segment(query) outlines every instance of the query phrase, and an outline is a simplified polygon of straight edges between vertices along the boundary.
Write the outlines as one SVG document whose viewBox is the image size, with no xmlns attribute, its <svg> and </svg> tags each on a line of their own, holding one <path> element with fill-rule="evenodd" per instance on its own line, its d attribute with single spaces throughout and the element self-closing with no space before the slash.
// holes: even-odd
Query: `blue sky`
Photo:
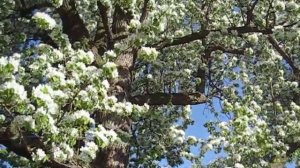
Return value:
<svg viewBox="0 0 300 168">
<path fill-rule="evenodd" d="M 207 139 L 209 135 L 206 128 L 205 129 L 204 124 L 208 121 L 215 120 L 215 117 L 213 113 L 211 113 L 205 104 L 201 104 L 203 105 L 198 105 L 192 106 L 192 118 L 195 122 L 194 125 L 191 126 L 187 129 L 186 134 L 187 136 L 190 135 L 196 136 L 198 138 Z M 209 163 L 213 160 L 219 156 L 225 155 L 223 154 L 216 154 L 213 152 L 208 152 L 206 155 L 206 156 L 203 161 L 204 164 L 208 164 Z M 186 161 L 184 165 L 180 166 L 182 168 L 189 168 L 191 165 L 191 163 L 187 161 Z M 216 110 L 220 111 L 220 105 L 218 101 L 214 101 L 214 105 L 216 106 Z M 199 152 L 199 148 L 197 147 L 198 148 L 193 148 L 192 151 L 194 154 L 198 154 Z"/>
</svg>

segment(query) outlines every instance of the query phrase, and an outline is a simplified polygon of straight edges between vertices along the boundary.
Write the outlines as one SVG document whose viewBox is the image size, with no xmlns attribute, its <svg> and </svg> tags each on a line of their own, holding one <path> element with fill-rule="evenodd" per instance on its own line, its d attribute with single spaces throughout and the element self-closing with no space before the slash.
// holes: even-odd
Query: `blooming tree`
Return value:
<svg viewBox="0 0 300 168">
<path fill-rule="evenodd" d="M 201 167 L 201 160 L 208 151 L 225 152 L 226 156 L 216 159 L 209 164 L 210 167 L 268 167 L 281 166 L 290 161 L 298 161 L 300 153 L 300 28 L 300 8 L 298 0 L 283 1 L 279 0 L 224 0 L 159 0 L 0 0 L 0 142 L 3 146 L 0 153 L 1 159 L 16 167 L 138 167 L 157 167 L 162 159 L 166 159 L 169 166 L 177 166 L 183 163 L 184 158 L 191 161 L 195 167 Z M 206 139 L 198 139 L 193 136 L 186 136 L 185 131 L 193 122 L 191 115 L 191 105 L 205 104 L 216 117 L 213 121 L 208 121 L 205 125 L 211 135 Z M 191 146 L 199 146 L 199 154 L 192 154 Z M 216 110 L 215 101 L 220 101 L 222 108 L 220 112 Z"/>
</svg>

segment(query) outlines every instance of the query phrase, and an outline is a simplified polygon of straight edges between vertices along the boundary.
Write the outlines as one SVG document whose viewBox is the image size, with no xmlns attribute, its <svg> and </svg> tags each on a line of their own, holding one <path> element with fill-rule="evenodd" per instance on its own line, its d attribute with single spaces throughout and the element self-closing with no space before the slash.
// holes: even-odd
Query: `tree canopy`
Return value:
<svg viewBox="0 0 300 168">
<path fill-rule="evenodd" d="M 184 159 L 190 160 L 195 168 L 203 166 L 202 159 L 208 151 L 222 152 L 226 155 L 210 162 L 208 167 L 269 167 L 282 166 L 289 162 L 299 162 L 300 156 L 300 0 L 294 0 L 147 0 L 0 0 L 0 142 L 3 146 L 0 150 L 0 163 L 6 162 L 15 167 L 46 167 L 59 168 L 92 167 L 158 167 L 162 160 L 166 160 L 169 166 L 174 167 L 183 164 Z M 208 111 L 216 116 L 205 124 L 210 135 L 207 139 L 201 139 L 194 136 L 185 136 L 185 130 L 194 123 L 191 113 L 191 105 L 206 104 Z M 199 154 L 191 153 L 191 147 L 198 147 Z M 220 103 L 221 110 L 216 109 L 216 102 Z"/>
</svg>

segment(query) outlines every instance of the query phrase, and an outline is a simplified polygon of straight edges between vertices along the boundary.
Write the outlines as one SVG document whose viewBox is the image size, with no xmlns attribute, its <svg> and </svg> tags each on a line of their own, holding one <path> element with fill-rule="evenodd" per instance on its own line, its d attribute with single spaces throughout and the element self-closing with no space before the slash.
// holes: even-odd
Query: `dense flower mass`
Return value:
<svg viewBox="0 0 300 168">
<path fill-rule="evenodd" d="M 194 167 L 230 167 L 239 168 L 282 167 L 289 162 L 300 163 L 300 44 L 300 6 L 298 1 L 292 0 L 253 1 L 169 0 L 34 0 L 21 1 L 1 0 L 0 7 L 0 143 L 6 147 L 0 149 L 1 165 L 4 160 L 14 167 L 160 167 L 166 162 L 167 166 L 176 167 L 189 160 Z M 206 139 L 190 135 L 186 131 L 194 122 L 191 116 L 191 105 L 206 103 L 205 109 L 216 117 L 204 122 L 209 135 Z M 203 158 L 211 151 L 222 154 L 207 164 Z"/>
</svg>

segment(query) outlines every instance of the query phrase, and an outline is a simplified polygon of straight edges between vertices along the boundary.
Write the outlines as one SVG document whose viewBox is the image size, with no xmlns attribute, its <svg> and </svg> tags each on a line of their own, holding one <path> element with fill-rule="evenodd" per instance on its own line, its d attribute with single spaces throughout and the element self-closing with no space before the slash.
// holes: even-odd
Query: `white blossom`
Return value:
<svg viewBox="0 0 300 168">
<path fill-rule="evenodd" d="M 157 59 L 159 53 L 155 48 L 147 47 L 141 47 L 141 48 L 138 52 L 138 57 L 144 60 L 149 61 L 153 61 Z"/>
<path fill-rule="evenodd" d="M 237 168 L 244 168 L 244 166 L 243 165 L 239 163 L 235 163 L 234 167 Z"/>
<path fill-rule="evenodd" d="M 141 26 L 141 24 L 139 20 L 135 19 L 131 19 L 129 24 L 129 28 L 132 29 L 139 29 Z"/>
<path fill-rule="evenodd" d="M 88 163 L 93 159 L 96 157 L 96 153 L 98 150 L 98 146 L 93 142 L 85 142 L 85 146 L 81 147 L 80 150 L 80 159 L 85 162 Z"/>
<path fill-rule="evenodd" d="M 257 44 L 258 42 L 258 35 L 254 33 L 255 34 L 248 35 L 248 39 L 250 43 L 251 42 L 253 44 Z"/>
<path fill-rule="evenodd" d="M 102 85 L 106 88 L 104 89 L 108 89 L 110 86 L 109 82 L 107 80 L 103 80 L 102 83 Z"/>
<path fill-rule="evenodd" d="M 107 62 L 107 63 L 103 65 L 103 69 L 104 71 L 109 77 L 114 78 L 118 77 L 118 73 L 117 66 L 115 63 L 111 62 Z"/>
<path fill-rule="evenodd" d="M 63 4 L 63 0 L 50 0 L 48 1 L 52 2 L 53 5 L 57 8 L 58 8 Z"/>
<path fill-rule="evenodd" d="M 39 148 L 38 148 L 35 153 L 33 153 L 32 159 L 35 161 L 45 161 L 45 160 L 47 156 L 43 150 Z"/>
<path fill-rule="evenodd" d="M 42 29 L 52 30 L 56 25 L 56 21 L 46 13 L 42 12 L 35 12 L 33 16 L 34 21 L 35 20 L 39 27 L 44 28 Z"/>
<path fill-rule="evenodd" d="M 6 115 L 0 114 L 0 123 L 3 123 L 4 122 L 6 117 L 4 116 Z"/>
<path fill-rule="evenodd" d="M 109 58 L 114 58 L 118 56 L 116 54 L 113 50 L 109 50 L 105 52 L 104 55 Z"/>
<path fill-rule="evenodd" d="M 62 151 L 62 149 L 58 147 L 55 147 L 51 150 L 53 150 L 53 158 L 56 160 L 62 162 L 60 161 L 65 161 L 68 157 L 68 155 Z"/>
<path fill-rule="evenodd" d="M 18 83 L 14 80 L 11 80 L 4 83 L 5 84 L 0 85 L 0 92 L 3 91 L 8 90 L 12 90 L 13 92 L 17 97 L 19 99 L 22 101 L 24 101 L 27 97 L 27 92 L 25 90 L 24 86 Z"/>
<path fill-rule="evenodd" d="M 148 79 L 152 79 L 153 78 L 152 74 L 147 74 L 146 78 Z"/>
<path fill-rule="evenodd" d="M 193 144 L 197 143 L 197 138 L 194 136 L 188 136 L 187 138 L 187 142 L 192 145 L 195 145 Z"/>
</svg>

